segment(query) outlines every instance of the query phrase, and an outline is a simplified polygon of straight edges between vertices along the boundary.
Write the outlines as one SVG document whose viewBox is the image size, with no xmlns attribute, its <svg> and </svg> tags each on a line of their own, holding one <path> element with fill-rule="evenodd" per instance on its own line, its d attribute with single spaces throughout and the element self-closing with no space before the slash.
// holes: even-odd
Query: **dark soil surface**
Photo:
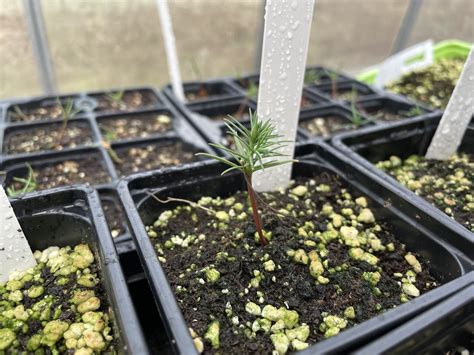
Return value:
<svg viewBox="0 0 474 355">
<path fill-rule="evenodd" d="M 302 95 L 300 106 L 302 109 L 305 108 L 312 106 L 315 104 L 315 101 L 307 97 L 303 94 L 303 97 Z"/>
<path fill-rule="evenodd" d="M 36 105 L 22 104 L 11 107 L 8 111 L 8 117 L 11 122 L 27 122 L 44 120 L 49 119 L 62 119 L 63 115 L 63 109 L 60 104 L 56 103 L 52 103 L 54 104 Z M 70 98 L 65 98 L 64 101 L 66 102 Z M 76 115 L 81 112 L 75 112 Z"/>
<path fill-rule="evenodd" d="M 327 116 L 316 117 L 299 122 L 299 127 L 303 128 L 308 131 L 311 135 L 316 136 L 321 136 L 325 138 L 336 132 L 351 130 L 355 129 L 357 127 L 351 123 L 345 117 L 335 115 L 331 115 Z"/>
<path fill-rule="evenodd" d="M 247 104 L 243 103 L 242 104 L 237 110 L 232 110 L 228 112 L 220 114 L 209 116 L 210 119 L 216 121 L 224 121 L 224 119 L 228 119 L 229 115 L 238 120 L 239 121 L 246 121 L 250 120 L 249 111 L 250 107 Z"/>
<path fill-rule="evenodd" d="M 117 112 L 123 112 L 154 107 L 156 105 L 160 102 L 157 96 L 152 91 L 144 90 L 139 91 L 135 90 L 125 91 L 120 99 L 115 99 L 111 97 L 118 93 L 115 92 L 108 94 L 93 95 L 98 101 L 98 105 L 95 110 L 97 111 L 110 113 Z"/>
<path fill-rule="evenodd" d="M 7 316 L 0 317 L 0 329 L 5 330 L 9 328 L 14 331 L 16 338 L 6 349 L 6 354 L 15 354 L 23 351 L 37 354 L 72 353 L 80 346 L 67 347 L 66 335 L 65 331 L 74 323 L 84 326 L 87 322 L 84 317 L 85 309 L 78 308 L 85 301 L 91 301 L 93 297 L 96 305 L 90 307 L 88 316 L 93 314 L 98 317 L 93 334 L 102 344 L 102 352 L 114 352 L 115 340 L 111 339 L 112 331 L 106 331 L 104 327 L 110 327 L 109 320 L 109 307 L 106 294 L 100 279 L 98 265 L 92 258 L 92 263 L 82 261 L 82 267 L 77 267 L 75 272 L 66 272 L 66 263 L 53 265 L 51 259 L 40 262 L 41 252 L 36 252 L 38 264 L 31 275 L 30 280 L 24 277 L 0 286 L 0 293 L 3 299 L 0 303 L 0 312 L 6 313 L 15 310 L 15 315 L 12 320 Z M 63 328 L 57 331 L 57 339 L 54 341 L 46 337 L 48 326 L 52 328 L 60 324 Z M 60 248 L 65 258 L 73 258 L 77 256 L 73 247 Z M 76 339 L 84 341 L 87 336 L 82 331 Z M 88 296 L 82 297 L 79 304 L 77 294 L 84 291 Z M 21 300 L 11 298 L 15 292 L 22 295 Z M 42 290 L 32 294 L 31 290 L 42 286 Z M 90 281 L 87 285 L 81 281 L 85 277 Z M 40 337 L 41 341 L 31 341 L 35 337 Z M 88 342 L 81 347 L 87 348 L 91 343 Z M 88 258 L 93 256 L 88 248 Z M 46 343 L 47 339 L 51 340 L 53 345 Z M 57 247 L 57 252 L 61 251 Z"/>
<path fill-rule="evenodd" d="M 175 166 L 194 161 L 199 159 L 195 155 L 198 151 L 191 148 L 178 141 L 179 142 L 162 142 L 145 146 L 137 147 L 116 148 L 116 152 L 122 163 L 115 162 L 116 168 L 121 176 L 129 175 L 137 172 L 151 170 L 171 166 Z"/>
<path fill-rule="evenodd" d="M 110 141 L 133 139 L 138 138 L 146 138 L 157 134 L 161 134 L 172 130 L 172 120 L 171 116 L 165 113 L 155 113 L 151 114 L 143 114 L 130 116 L 103 118 L 98 120 L 102 134 Z"/>
<path fill-rule="evenodd" d="M 118 201 L 107 198 L 101 198 L 101 203 L 108 226 L 112 236 L 114 238 L 124 234 L 126 230 L 124 226 L 125 217 L 123 212 Z"/>
<path fill-rule="evenodd" d="M 412 99 L 417 100 L 433 107 L 440 109 L 445 109 L 464 66 L 464 61 L 460 59 L 443 59 L 427 68 L 414 71 L 404 76 L 400 79 L 387 86 L 388 90 L 404 95 Z"/>
<path fill-rule="evenodd" d="M 391 226 L 382 221 L 362 217 L 367 201 L 353 198 L 340 182 L 337 176 L 322 174 L 311 179 L 301 179 L 289 191 L 266 193 L 261 196 L 268 206 L 261 207 L 264 231 L 272 233 L 269 244 L 263 248 L 257 241 L 246 193 L 240 192 L 226 199 L 201 198 L 199 205 L 217 212 L 213 215 L 206 210 L 187 205 L 163 212 L 154 224 L 147 229 L 188 325 L 195 333 L 195 343 L 204 342 L 204 353 L 235 354 L 270 354 L 274 348 L 270 339 L 271 333 L 286 334 L 293 325 L 285 326 L 287 330 L 276 330 L 277 322 L 271 322 L 273 330 L 263 330 L 257 323 L 268 316 L 262 314 L 270 304 L 283 312 L 296 311 L 298 315 L 297 327 L 309 325 L 309 335 L 302 340 L 312 345 L 344 328 L 362 322 L 398 305 L 416 295 L 407 296 L 400 283 L 409 283 L 423 293 L 438 285 L 430 275 L 429 264 L 417 255 L 420 269 L 415 272 L 405 258 L 408 254 L 404 245 L 397 241 Z M 209 330 L 214 321 L 219 321 L 219 348 L 211 347 Z M 253 314 L 246 309 L 250 301 L 264 309 Z M 358 235 L 352 240 L 341 232 L 345 227 Z M 374 273 L 381 277 L 373 284 L 368 280 Z M 331 322 L 332 316 L 338 317 L 337 330 Z M 352 254 L 356 249 L 364 255 L 363 259 Z M 313 262 L 322 269 L 313 273 Z"/>
<path fill-rule="evenodd" d="M 187 101 L 190 102 L 218 97 L 226 94 L 226 93 L 219 84 L 212 84 L 208 85 L 204 84 L 203 85 L 199 85 L 197 89 L 193 89 L 187 88 L 185 91 L 185 96 Z"/>
<path fill-rule="evenodd" d="M 424 198 L 467 228 L 474 233 L 474 155 L 463 153 L 455 156 L 446 161 L 428 160 L 423 157 L 414 155 L 404 160 L 397 157 L 392 157 L 386 161 L 377 163 L 377 167 L 381 168 L 395 177 L 398 181 L 418 195 Z"/>
<path fill-rule="evenodd" d="M 93 144 L 92 132 L 88 123 L 82 122 L 69 122 L 64 131 L 62 123 L 55 123 L 32 128 L 25 128 L 21 130 L 16 130 L 6 134 L 4 138 L 5 153 L 12 154 L 37 152 L 51 150 L 60 150 Z"/>
<path fill-rule="evenodd" d="M 32 165 L 34 173 L 33 186 L 29 191 L 36 190 L 42 190 L 62 186 L 84 183 L 94 185 L 110 182 L 111 179 L 99 155 L 92 154 L 78 159 L 74 159 L 48 164 L 41 166 L 36 166 Z M 25 187 L 25 183 L 20 181 L 14 181 L 7 186 L 16 190 L 21 190 Z M 22 176 L 15 176 L 11 174 L 11 178 L 20 177 L 24 179 L 28 179 L 28 174 L 26 173 Z"/>
</svg>

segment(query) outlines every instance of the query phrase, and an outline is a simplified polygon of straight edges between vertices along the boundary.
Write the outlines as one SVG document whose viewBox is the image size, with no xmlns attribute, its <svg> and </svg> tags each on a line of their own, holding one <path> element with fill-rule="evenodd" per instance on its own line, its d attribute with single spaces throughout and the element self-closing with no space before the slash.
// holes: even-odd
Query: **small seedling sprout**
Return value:
<svg viewBox="0 0 474 355">
<path fill-rule="evenodd" d="M 118 103 L 123 103 L 123 97 L 125 92 L 124 90 L 120 90 L 118 91 L 106 93 L 107 98 L 108 98 L 112 101 Z"/>
<path fill-rule="evenodd" d="M 191 65 L 191 69 L 195 77 L 199 82 L 199 88 L 197 94 L 198 97 L 204 97 L 208 96 L 208 93 L 204 85 L 202 77 L 202 74 L 198 64 L 194 57 L 190 60 Z"/>
<path fill-rule="evenodd" d="M 264 236 L 261 219 L 258 209 L 257 198 L 257 194 L 252 185 L 252 177 L 255 172 L 288 163 L 295 162 L 295 160 L 286 160 L 274 159 L 286 156 L 278 152 L 289 142 L 281 139 L 283 137 L 275 132 L 275 128 L 269 120 L 264 122 L 259 119 L 256 113 L 249 110 L 250 122 L 250 128 L 247 128 L 231 116 L 224 121 L 227 129 L 227 133 L 232 136 L 235 142 L 235 148 L 229 148 L 219 144 L 209 143 L 211 146 L 226 152 L 231 156 L 231 160 L 209 153 L 199 153 L 197 154 L 211 158 L 223 163 L 229 167 L 221 173 L 223 175 L 234 170 L 240 171 L 244 176 L 247 186 L 247 190 L 252 209 L 255 226 L 262 246 L 266 245 L 267 241 Z"/>
<path fill-rule="evenodd" d="M 338 73 L 335 71 L 330 70 L 326 70 L 326 73 L 329 77 L 331 81 L 331 95 L 333 99 L 336 99 L 337 97 L 337 87 Z"/>
<path fill-rule="evenodd" d="M 304 82 L 306 85 L 317 84 L 321 81 L 321 78 L 323 74 L 322 72 L 316 69 L 310 69 L 305 72 Z"/>
<path fill-rule="evenodd" d="M 406 111 L 402 111 L 405 117 L 414 117 L 422 115 L 424 113 L 423 109 L 418 106 L 415 106 Z"/>
<path fill-rule="evenodd" d="M 112 147 L 111 142 L 117 140 L 117 136 L 116 133 L 110 130 L 106 129 L 102 127 L 103 134 L 104 138 L 102 141 L 102 145 L 103 147 L 108 153 L 110 157 L 114 162 L 118 164 L 122 164 L 124 162 L 123 161 Z"/>
<path fill-rule="evenodd" d="M 351 111 L 352 113 L 350 119 L 352 123 L 353 124 L 357 127 L 364 125 L 370 121 L 368 120 L 363 118 L 360 112 L 357 108 L 355 103 L 354 100 L 351 104 Z"/>
<path fill-rule="evenodd" d="M 11 116 L 15 118 L 19 118 L 21 120 L 28 120 L 28 115 L 25 114 L 18 105 L 16 105 L 13 107 L 13 111 L 15 111 L 11 113 Z"/>
<path fill-rule="evenodd" d="M 69 119 L 75 117 L 80 111 L 79 109 L 75 109 L 74 106 L 74 101 L 72 98 L 68 98 L 65 102 L 64 106 L 62 102 L 59 98 L 57 98 L 57 102 L 61 109 L 62 117 L 62 125 L 59 134 L 58 142 L 58 146 L 62 144 L 64 135 L 66 131 Z"/>
<path fill-rule="evenodd" d="M 9 197 L 16 197 L 19 195 L 30 192 L 34 191 L 37 189 L 37 185 L 33 168 L 31 166 L 28 162 L 26 165 L 28 170 L 28 176 L 25 180 L 25 178 L 13 177 L 13 181 L 19 182 L 23 184 L 23 188 L 18 190 L 13 186 L 13 185 L 7 188 L 7 193 Z"/>
</svg>

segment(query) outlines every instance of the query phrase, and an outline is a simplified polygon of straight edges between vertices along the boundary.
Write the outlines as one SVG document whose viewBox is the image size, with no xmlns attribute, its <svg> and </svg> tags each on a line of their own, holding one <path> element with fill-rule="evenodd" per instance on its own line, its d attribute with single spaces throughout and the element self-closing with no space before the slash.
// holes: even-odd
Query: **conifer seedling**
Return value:
<svg viewBox="0 0 474 355">
<path fill-rule="evenodd" d="M 287 155 L 279 153 L 281 149 L 289 142 L 282 139 L 281 135 L 277 134 L 275 128 L 269 120 L 264 122 L 259 119 L 256 113 L 249 110 L 250 122 L 250 127 L 248 128 L 231 116 L 224 120 L 227 129 L 227 133 L 235 140 L 235 148 L 230 148 L 220 144 L 208 143 L 213 147 L 217 148 L 231 155 L 229 159 L 212 154 L 206 153 L 198 153 L 198 155 L 209 157 L 223 163 L 229 167 L 221 173 L 223 175 L 234 170 L 240 171 L 244 176 L 247 186 L 247 190 L 251 205 L 255 226 L 262 246 L 267 245 L 267 240 L 264 235 L 261 218 L 258 209 L 257 194 L 252 185 L 252 177 L 255 172 L 269 168 L 297 161 L 292 159 L 284 160 L 278 159 Z"/>
</svg>

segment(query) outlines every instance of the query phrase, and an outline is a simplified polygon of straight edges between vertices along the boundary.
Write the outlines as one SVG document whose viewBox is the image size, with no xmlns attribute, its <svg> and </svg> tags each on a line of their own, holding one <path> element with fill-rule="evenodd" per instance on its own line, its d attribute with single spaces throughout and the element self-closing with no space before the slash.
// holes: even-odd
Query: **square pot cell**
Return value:
<svg viewBox="0 0 474 355">
<path fill-rule="evenodd" d="M 195 161 L 200 159 L 195 154 L 201 151 L 200 149 L 179 139 L 162 139 L 152 142 L 136 144 L 119 145 L 113 146 L 117 158 L 112 158 L 114 164 L 119 176 L 127 176 L 139 172 L 158 169 L 167 167 L 178 166 Z"/>
<path fill-rule="evenodd" d="M 101 190 L 99 194 L 101 204 L 108 227 L 112 238 L 117 238 L 124 235 L 128 233 L 128 228 L 126 222 L 125 216 L 120 202 L 116 194 L 113 190 Z"/>
<path fill-rule="evenodd" d="M 358 329 L 363 329 L 363 322 L 400 303 L 400 297 L 410 300 L 419 294 L 410 285 L 404 292 L 393 273 L 405 274 L 410 267 L 405 259 L 405 255 L 416 255 L 424 272 L 416 277 L 419 290 L 423 293 L 436 287 L 463 274 L 462 269 L 451 252 L 368 196 L 361 200 L 360 191 L 331 169 L 315 163 L 294 164 L 293 177 L 296 181 L 287 194 L 274 193 L 261 195 L 274 208 L 283 212 L 291 199 L 293 216 L 300 216 L 301 221 L 280 219 L 269 212 L 262 212 L 265 230 L 272 233 L 270 244 L 263 249 L 254 238 L 255 229 L 246 208 L 247 202 L 243 178 L 238 172 L 219 177 L 223 165 L 207 164 L 187 171 L 138 177 L 127 185 L 136 200 L 138 216 L 134 209 L 127 210 L 136 240 L 138 249 L 165 317 L 166 324 L 181 351 L 192 352 L 193 343 L 187 327 L 192 327 L 197 337 L 204 339 L 205 349 L 210 349 L 219 326 L 220 348 L 222 352 L 238 347 L 243 352 L 271 352 L 276 345 L 267 334 L 248 340 L 243 331 L 236 334 L 232 331 L 232 318 L 244 325 L 274 326 L 280 318 L 277 314 L 292 309 L 293 327 L 304 333 L 301 342 L 317 343 L 345 328 L 361 323 Z M 351 205 L 353 214 L 359 214 L 359 203 L 371 209 L 375 220 L 365 222 L 378 224 L 377 236 L 383 245 L 391 245 L 383 251 L 376 245 L 361 247 L 371 249 L 377 261 L 358 261 L 350 242 L 330 242 L 329 234 L 341 238 L 326 228 L 329 221 L 319 210 L 329 203 L 338 214 L 337 200 L 347 208 Z M 155 192 L 162 200 L 171 197 L 206 202 L 203 207 L 219 210 L 214 218 L 201 208 L 168 212 L 177 208 L 176 204 L 162 204 L 143 193 L 143 189 Z M 321 238 L 327 242 L 324 254 L 316 255 L 308 242 L 317 231 L 325 235 Z M 387 315 L 377 320 L 387 326 L 394 320 Z M 383 275 L 381 279 L 370 270 L 374 267 L 381 267 Z M 317 206 L 309 208 L 307 200 L 314 197 Z M 293 342 L 288 349 L 298 349 L 300 342 Z M 385 294 L 383 303 L 373 292 Z M 229 302 L 232 306 L 232 315 L 225 311 Z M 210 312 L 216 316 L 214 323 L 209 320 Z M 306 219 L 301 216 L 310 213 L 315 215 Z M 329 330 L 338 323 L 343 328 Z M 125 199 L 125 203 L 133 203 L 130 196 Z M 344 263 L 348 266 L 330 271 Z M 267 321 L 259 323 L 262 314 Z M 197 264 L 195 269 L 188 267 L 192 263 Z M 400 296 L 406 291 L 412 296 Z M 319 345 L 307 351 L 317 351 Z M 349 230 L 342 228 L 343 236 Z M 348 200 L 356 201 L 353 207 Z M 190 181 L 189 176 L 199 177 Z M 294 250 L 288 256 L 286 250 Z M 416 308 L 418 303 L 414 302 L 411 306 Z M 239 297 L 240 291 L 247 296 Z"/>
<path fill-rule="evenodd" d="M 350 103 L 356 101 L 366 96 L 375 94 L 375 92 L 369 87 L 361 83 L 354 81 L 348 81 L 342 82 L 329 83 L 318 85 L 312 86 L 311 89 L 317 89 L 315 90 L 321 92 L 328 97 L 334 100 L 349 102 Z"/>
<path fill-rule="evenodd" d="M 254 75 L 243 78 L 234 80 L 234 83 L 242 88 L 246 97 L 252 100 L 256 103 L 258 99 L 259 81 L 259 75 Z M 322 102 L 327 101 L 326 98 L 321 97 L 321 95 L 315 95 L 317 94 L 306 92 L 304 89 L 301 100 L 300 105 L 302 111 Z"/>
<path fill-rule="evenodd" d="M 347 109 L 337 106 L 330 106 L 322 108 L 311 110 L 301 115 L 299 121 L 299 127 L 307 138 L 314 137 L 320 137 L 324 139 L 328 138 L 334 134 L 339 132 L 355 130 L 371 123 L 364 117 L 358 117 L 361 119 L 353 119 L 352 113 Z"/>
<path fill-rule="evenodd" d="M 350 80 L 350 78 L 343 74 L 331 69 L 322 67 L 311 67 L 306 69 L 305 73 L 304 84 L 308 86 L 312 85 L 316 85 L 329 82 L 333 80 L 339 81 L 344 80 Z"/>
<path fill-rule="evenodd" d="M 237 96 L 240 93 L 230 85 L 223 81 L 204 81 L 200 82 L 191 82 L 183 84 L 185 97 L 187 102 L 198 102 L 218 99 Z M 168 87 L 168 93 L 174 96 L 172 92 L 171 87 Z"/>
<path fill-rule="evenodd" d="M 110 142 L 127 140 L 141 138 L 139 139 L 147 138 L 165 133 L 173 130 L 173 124 L 174 116 L 169 110 L 161 110 L 154 112 L 148 112 L 132 113 L 124 115 L 118 115 L 96 118 L 102 135 L 106 140 Z"/>
<path fill-rule="evenodd" d="M 99 216 L 100 208 L 96 194 L 90 189 L 68 189 L 64 188 L 49 192 L 34 193 L 12 201 L 13 208 L 32 250 L 37 250 L 36 255 L 44 263 L 42 269 L 35 268 L 37 277 L 24 277 L 16 282 L 14 292 L 9 281 L 6 288 L 1 286 L 3 295 L 2 308 L 4 312 L 8 310 L 8 302 L 12 303 L 17 315 L 22 319 L 21 324 L 11 322 L 2 322 L 2 349 L 4 353 L 34 353 L 66 352 L 66 346 L 72 352 L 80 347 L 87 351 L 118 353 L 130 352 L 137 353 L 147 353 L 147 348 L 130 297 L 113 243 L 108 234 L 103 217 Z M 53 249 L 40 253 L 48 248 L 61 248 L 62 263 L 54 262 Z M 65 339 L 79 330 L 76 343 Z M 90 332 L 84 332 L 85 322 L 90 324 Z M 84 324 L 75 328 L 71 324 L 79 321 Z M 29 332 L 22 331 L 22 327 L 28 326 Z M 79 338 L 83 344 L 78 346 Z"/>
<path fill-rule="evenodd" d="M 97 101 L 94 111 L 104 113 L 127 112 L 137 110 L 154 108 L 159 105 L 163 105 L 161 101 L 152 89 L 131 89 L 129 90 L 119 90 L 88 95 Z"/>
<path fill-rule="evenodd" d="M 72 120 L 64 124 L 64 122 L 46 123 L 42 123 L 25 126 L 11 126 L 6 128 L 4 132 L 3 147 L 3 152 L 7 154 L 24 154 L 48 151 L 61 151 L 85 146 L 92 145 L 94 141 L 93 133 L 90 124 L 88 120 L 81 120 Z"/>
<path fill-rule="evenodd" d="M 83 150 L 79 153 L 66 155 L 64 154 L 58 154 L 52 157 L 38 158 L 30 158 L 12 159 L 4 162 L 0 169 L 6 171 L 6 176 L 3 184 L 7 191 L 11 195 L 16 195 L 21 193 L 47 189 L 76 184 L 82 184 L 99 185 L 111 182 L 111 179 L 108 170 L 100 152 L 96 150 L 91 150 L 87 152 Z"/>
<path fill-rule="evenodd" d="M 474 350 L 474 340 L 473 336 L 474 324 L 474 287 L 473 283 L 474 276 L 471 272 L 471 285 L 419 316 L 402 326 L 388 333 L 382 337 L 357 351 L 356 354 L 392 353 L 397 354 L 405 353 L 410 354 L 422 353 L 427 354 L 472 354 Z"/>
<path fill-rule="evenodd" d="M 69 118 L 73 118 L 83 113 L 82 109 L 76 105 L 77 100 L 77 96 L 66 96 L 58 98 L 50 98 L 33 100 L 22 103 L 12 104 L 7 108 L 7 122 L 30 122 L 48 120 L 61 120 L 65 117 Z"/>
<path fill-rule="evenodd" d="M 427 211 L 432 218 L 440 220 L 458 233 L 461 237 L 448 239 L 448 241 L 464 252 L 474 257 L 472 246 L 474 239 L 472 232 L 474 228 L 472 197 L 472 185 L 474 177 L 474 131 L 471 127 L 467 129 L 456 156 L 444 162 L 424 159 L 424 155 L 430 143 L 442 114 L 437 113 L 405 122 L 343 134 L 333 139 L 333 144 L 362 167 L 379 176 L 397 189 L 408 195 L 413 201 Z"/>
<path fill-rule="evenodd" d="M 153 297 L 150 287 L 146 278 L 142 274 L 142 277 L 130 280 L 128 284 L 132 300 L 144 334 L 150 353 L 155 354 L 172 354 L 172 347 L 171 345 Z"/>
<path fill-rule="evenodd" d="M 250 117 L 249 114 L 249 110 L 255 111 L 256 108 L 253 102 L 247 99 L 235 99 L 233 100 L 203 104 L 193 104 L 187 105 L 187 108 L 193 112 L 206 117 L 217 123 L 223 123 L 225 118 L 226 120 L 229 115 L 241 122 L 249 121 Z"/>
<path fill-rule="evenodd" d="M 418 106 L 401 101 L 388 98 L 378 98 L 376 99 L 362 100 L 357 103 L 357 109 L 365 115 L 375 120 L 387 122 L 420 116 L 427 113 L 426 110 Z"/>
</svg>

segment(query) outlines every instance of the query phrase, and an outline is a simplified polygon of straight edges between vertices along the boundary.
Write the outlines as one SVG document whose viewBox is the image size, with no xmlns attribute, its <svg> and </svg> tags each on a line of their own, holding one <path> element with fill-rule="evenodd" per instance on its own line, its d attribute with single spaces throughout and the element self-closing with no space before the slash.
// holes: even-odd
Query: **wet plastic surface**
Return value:
<svg viewBox="0 0 474 355">
<path fill-rule="evenodd" d="M 386 203 L 392 196 L 390 191 L 382 189 L 377 181 L 368 183 L 355 174 L 339 169 L 347 165 L 329 146 L 320 143 L 300 146 L 296 155 L 305 162 L 295 165 L 294 176 L 309 176 L 326 171 L 334 171 L 354 189 L 358 190 L 371 199 L 377 215 L 395 227 L 395 235 L 410 249 L 425 256 L 430 260 L 433 272 L 445 284 L 405 304 L 341 333 L 341 335 L 321 342 L 311 347 L 307 353 L 351 350 L 395 327 L 439 302 L 465 285 L 466 280 L 461 276 L 472 267 L 466 257 L 455 252 L 453 248 L 432 233 L 418 228 L 417 222 L 392 205 Z M 192 200 L 204 195 L 209 196 L 227 196 L 244 187 L 244 181 L 239 174 L 220 176 L 221 166 L 213 162 L 204 162 L 185 169 L 172 169 L 158 174 L 144 173 L 122 182 L 119 186 L 119 194 L 124 204 L 128 206 L 127 212 L 138 253 L 151 286 L 154 297 L 163 319 L 174 350 L 183 353 L 196 353 L 184 319 L 156 255 L 153 245 L 146 233 L 144 226 L 153 222 L 163 208 L 145 193 L 149 191 L 165 197 L 182 197 Z"/>
<path fill-rule="evenodd" d="M 437 233 L 440 237 L 460 250 L 474 260 L 474 234 L 431 204 L 400 184 L 392 177 L 375 167 L 374 163 L 387 159 L 392 155 L 396 155 L 403 159 L 413 154 L 424 155 L 441 117 L 441 113 L 433 113 L 426 116 L 381 127 L 372 127 L 360 131 L 344 133 L 335 137 L 332 141 L 333 145 L 347 157 L 348 164 L 358 171 L 364 172 L 368 175 L 377 176 L 382 184 L 406 201 L 405 208 L 411 209 L 415 207 L 420 211 L 416 213 L 417 222 L 425 228 Z M 471 126 L 466 132 L 459 150 L 465 152 L 474 153 L 474 130 Z"/>
<path fill-rule="evenodd" d="M 119 351 L 140 354 L 144 354 L 148 352 L 132 302 L 113 242 L 109 235 L 106 223 L 101 211 L 97 193 L 90 188 L 75 187 L 55 189 L 45 192 L 35 192 L 21 198 L 11 200 L 12 205 L 32 249 L 44 249 L 50 246 L 72 246 L 84 242 L 89 244 L 95 255 L 101 273 L 101 277 L 109 302 L 113 321 L 116 326 L 115 332 L 119 340 L 118 345 Z"/>
<path fill-rule="evenodd" d="M 470 355 L 474 350 L 474 272 L 465 276 L 470 276 L 470 285 L 426 312 L 364 347 L 357 350 L 354 354 L 369 355 L 376 353 L 391 354 L 454 354 L 462 354 L 461 350 L 467 350 Z"/>
</svg>

